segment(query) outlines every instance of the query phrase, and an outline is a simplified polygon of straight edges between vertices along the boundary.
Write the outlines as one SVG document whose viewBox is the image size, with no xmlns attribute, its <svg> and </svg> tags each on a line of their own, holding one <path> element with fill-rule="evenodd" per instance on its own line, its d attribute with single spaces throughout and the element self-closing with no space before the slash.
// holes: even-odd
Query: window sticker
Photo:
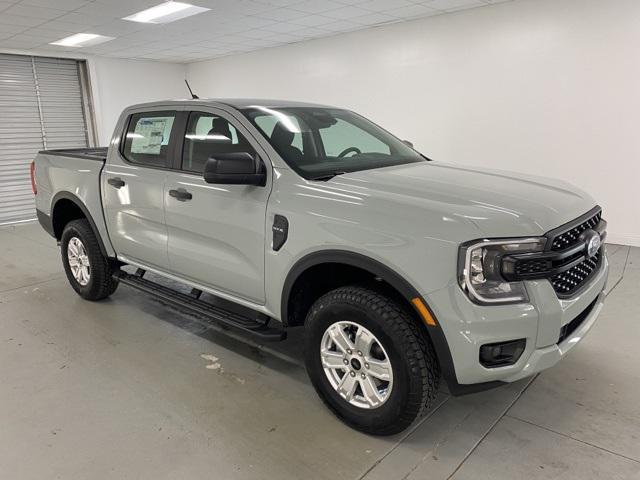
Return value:
<svg viewBox="0 0 640 480">
<path fill-rule="evenodd" d="M 132 140 L 131 147 L 131 153 L 138 154 L 146 154 L 159 155 L 161 152 L 161 147 L 168 144 L 172 125 L 175 117 L 153 117 L 151 118 L 142 118 L 137 123 L 134 132 L 129 134 Z"/>
</svg>

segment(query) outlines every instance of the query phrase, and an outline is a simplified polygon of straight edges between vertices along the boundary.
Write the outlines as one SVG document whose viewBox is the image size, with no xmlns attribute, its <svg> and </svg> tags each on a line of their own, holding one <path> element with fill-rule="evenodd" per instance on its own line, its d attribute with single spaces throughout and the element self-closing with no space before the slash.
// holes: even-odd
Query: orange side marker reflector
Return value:
<svg viewBox="0 0 640 480">
<path fill-rule="evenodd" d="M 425 323 L 430 326 L 436 326 L 435 320 L 431 314 L 422 300 L 418 297 L 412 299 L 412 303 L 418 311 L 422 317 Z"/>
</svg>

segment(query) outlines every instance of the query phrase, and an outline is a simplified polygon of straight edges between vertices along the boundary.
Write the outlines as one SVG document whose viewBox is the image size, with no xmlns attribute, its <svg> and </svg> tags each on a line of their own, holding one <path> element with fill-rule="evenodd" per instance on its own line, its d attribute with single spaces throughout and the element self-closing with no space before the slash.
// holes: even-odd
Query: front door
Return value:
<svg viewBox="0 0 640 480">
<path fill-rule="evenodd" d="M 110 239 L 119 257 L 127 261 L 137 262 L 146 266 L 166 269 L 168 264 L 167 247 L 167 231 L 164 219 L 164 190 L 167 168 L 172 160 L 173 136 L 177 130 L 177 115 L 175 111 L 161 111 L 134 112 L 128 120 L 125 133 L 121 141 L 120 148 L 112 150 L 102 175 L 101 187 L 105 215 Z"/>
<path fill-rule="evenodd" d="M 265 215 L 271 184 L 269 167 L 267 187 L 238 185 L 207 184 L 201 176 L 207 159 L 221 153 L 234 152 L 247 152 L 266 160 L 266 156 L 247 131 L 224 112 L 213 109 L 206 112 L 191 112 L 188 117 L 178 169 L 168 172 L 165 188 L 165 215 L 168 234 L 168 253 L 170 270 L 177 275 L 209 288 L 258 303 L 264 302 Z"/>
</svg>

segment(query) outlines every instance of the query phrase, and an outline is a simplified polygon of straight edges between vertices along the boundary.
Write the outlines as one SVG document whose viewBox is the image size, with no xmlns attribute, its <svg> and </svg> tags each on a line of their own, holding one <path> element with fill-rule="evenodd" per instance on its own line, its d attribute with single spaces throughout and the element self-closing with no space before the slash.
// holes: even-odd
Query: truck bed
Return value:
<svg viewBox="0 0 640 480">
<path fill-rule="evenodd" d="M 62 156 L 92 160 L 99 161 L 105 163 L 107 156 L 108 147 L 97 147 L 95 148 L 77 148 L 65 149 L 43 150 L 38 153 L 42 154 Z"/>
</svg>

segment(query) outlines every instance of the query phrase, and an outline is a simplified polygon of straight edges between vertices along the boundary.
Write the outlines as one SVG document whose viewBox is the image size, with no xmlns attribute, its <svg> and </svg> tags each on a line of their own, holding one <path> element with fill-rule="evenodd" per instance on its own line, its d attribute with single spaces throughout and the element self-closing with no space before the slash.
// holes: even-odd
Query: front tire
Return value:
<svg viewBox="0 0 640 480">
<path fill-rule="evenodd" d="M 65 227 L 61 239 L 61 253 L 63 265 L 69 282 L 74 290 L 84 299 L 94 301 L 103 299 L 111 295 L 117 289 L 118 283 L 112 276 L 113 272 L 112 265 L 109 259 L 102 254 L 97 238 L 87 219 L 72 220 Z"/>
<path fill-rule="evenodd" d="M 350 286 L 336 289 L 319 298 L 310 309 L 305 325 L 305 358 L 307 370 L 314 387 L 327 406 L 343 421 L 357 430 L 376 435 L 390 435 L 402 431 L 430 407 L 438 392 L 440 373 L 434 350 L 429 340 L 420 332 L 419 325 L 399 303 L 383 294 L 361 286 Z"/>
</svg>

